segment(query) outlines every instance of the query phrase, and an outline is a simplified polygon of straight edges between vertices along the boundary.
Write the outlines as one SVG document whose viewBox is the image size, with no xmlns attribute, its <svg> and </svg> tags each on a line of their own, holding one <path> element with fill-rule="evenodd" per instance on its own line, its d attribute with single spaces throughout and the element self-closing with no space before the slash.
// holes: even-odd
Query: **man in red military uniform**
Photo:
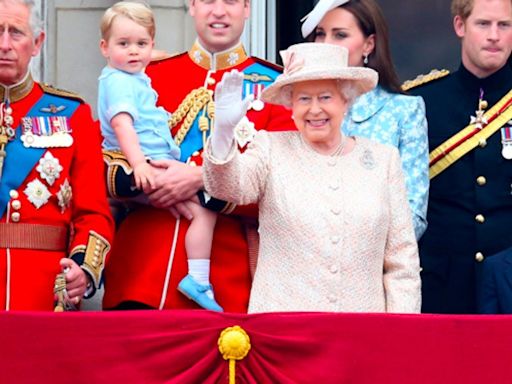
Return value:
<svg viewBox="0 0 512 384">
<path fill-rule="evenodd" d="M 102 163 L 99 132 L 91 117 L 90 108 L 74 96 L 34 82 L 29 71 L 30 58 L 38 54 L 44 39 L 44 32 L 39 28 L 40 21 L 32 1 L 12 0 L 0 0 L 0 304 L 0 308 L 7 310 L 54 310 L 54 286 L 57 275 L 65 271 L 63 284 L 65 305 L 77 306 L 84 295 L 91 295 L 98 285 L 113 233 L 113 223 L 106 198 L 106 190 L 101 171 Z"/>
<path fill-rule="evenodd" d="M 187 273 L 187 261 L 183 237 L 188 226 L 187 214 L 181 202 L 192 197 L 203 188 L 201 168 L 203 146 L 212 126 L 214 89 L 224 72 L 235 69 L 245 73 L 244 94 L 255 95 L 250 110 L 237 128 L 237 138 L 240 150 L 245 148 L 256 130 L 286 130 L 295 129 L 289 112 L 281 107 L 266 105 L 258 98 L 262 90 L 280 74 L 280 68 L 262 60 L 247 55 L 240 41 L 245 22 L 251 12 L 249 0 L 215 1 L 191 0 L 189 4 L 198 38 L 189 51 L 151 64 L 146 71 L 152 81 L 152 85 L 159 95 L 158 103 L 172 113 L 170 125 L 175 141 L 180 145 L 182 162 L 165 161 L 153 162 L 163 170 L 156 180 L 159 187 L 148 196 L 153 207 L 139 207 L 129 214 L 120 226 L 114 242 L 112 254 L 106 269 L 106 285 L 103 308 L 200 308 L 177 290 L 177 285 Z M 257 245 L 256 222 L 256 207 L 238 207 L 215 199 L 206 194 L 198 193 L 204 205 L 221 213 L 217 222 L 212 246 L 210 279 L 215 291 L 215 298 L 225 311 L 246 312 L 251 282 L 249 254 L 255 254 Z M 124 161 L 111 154 L 105 157 L 110 164 L 107 177 L 110 194 L 115 197 L 128 197 L 132 192 L 130 180 L 131 171 Z M 176 220 L 172 213 L 181 212 L 181 218 Z"/>
</svg>

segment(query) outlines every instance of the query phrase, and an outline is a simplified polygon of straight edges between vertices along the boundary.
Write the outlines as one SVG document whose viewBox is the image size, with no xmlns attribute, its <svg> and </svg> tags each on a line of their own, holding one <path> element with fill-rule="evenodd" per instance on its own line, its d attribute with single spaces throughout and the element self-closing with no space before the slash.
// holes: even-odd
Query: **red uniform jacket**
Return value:
<svg viewBox="0 0 512 384">
<path fill-rule="evenodd" d="M 177 285 L 187 273 L 187 261 L 184 238 L 189 223 L 183 217 L 178 223 L 169 212 L 148 207 L 141 207 L 128 215 L 117 232 L 111 256 L 106 269 L 106 287 L 103 305 L 107 308 L 115 307 L 124 301 L 137 301 L 155 308 L 198 308 L 198 306 L 177 291 Z M 172 128 L 173 138 L 181 142 L 182 160 L 200 164 L 204 138 L 199 127 L 199 118 L 213 111 L 213 105 L 201 104 L 200 97 L 194 97 L 191 92 L 204 86 L 213 93 L 216 83 L 220 81 L 224 72 L 236 69 L 244 72 L 246 79 L 244 83 L 244 94 L 251 93 L 257 98 L 265 86 L 271 84 L 280 72 L 280 68 L 259 59 L 247 57 L 241 45 L 220 54 L 210 55 L 196 42 L 190 51 L 152 64 L 146 69 L 159 96 L 157 103 L 173 114 L 178 123 Z M 216 224 L 212 248 L 210 278 L 214 288 L 216 299 L 225 311 L 246 312 L 251 282 L 245 221 L 249 218 L 256 219 L 257 207 L 236 207 L 232 204 L 220 204 L 215 204 L 221 213 Z M 244 134 L 250 135 L 251 129 L 280 130 L 295 129 L 290 112 L 279 106 L 266 105 L 256 102 L 246 115 L 254 126 L 249 123 L 241 129 L 239 136 L 239 147 L 244 147 Z M 109 192 L 114 196 L 123 195 L 118 173 L 123 173 L 127 169 L 116 165 L 114 160 L 109 168 Z M 188 131 L 183 136 L 184 121 L 196 112 L 195 120 Z"/>
<path fill-rule="evenodd" d="M 105 258 L 110 248 L 110 243 L 113 236 L 113 224 L 106 196 L 106 189 L 102 171 L 103 166 L 101 152 L 99 129 L 92 119 L 89 107 L 80 100 L 67 94 L 33 82 L 30 75 L 22 84 L 8 90 L 0 87 L 1 97 L 10 100 L 13 120 L 12 128 L 16 128 L 15 135 L 6 145 L 6 154 L 0 185 L 0 308 L 15 310 L 53 310 L 54 298 L 53 290 L 56 275 L 62 271 L 58 261 L 62 258 L 70 256 L 89 273 L 97 285 L 100 280 Z M 27 126 L 35 140 L 50 140 L 38 148 L 25 146 L 22 141 Z M 51 123 L 61 117 L 57 125 L 60 130 L 67 131 L 67 135 L 55 134 L 56 126 Z M 32 120 L 26 121 L 26 116 L 33 116 Z"/>
</svg>

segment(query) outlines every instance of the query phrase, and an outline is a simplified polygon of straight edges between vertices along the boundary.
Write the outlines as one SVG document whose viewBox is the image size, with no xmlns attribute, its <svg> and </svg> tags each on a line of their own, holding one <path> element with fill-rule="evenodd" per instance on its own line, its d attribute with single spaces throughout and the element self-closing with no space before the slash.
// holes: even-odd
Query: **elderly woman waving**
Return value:
<svg viewBox="0 0 512 384">
<path fill-rule="evenodd" d="M 348 67 L 348 54 L 346 48 L 328 44 L 304 43 L 292 46 L 282 55 L 286 71 L 262 93 L 262 101 L 291 107 L 298 131 L 277 133 L 259 132 L 244 154 L 235 151 L 234 130 L 244 114 L 250 100 L 241 100 L 243 74 L 234 71 L 225 75 L 216 92 L 216 120 L 206 153 L 204 176 L 206 190 L 216 197 L 241 204 L 259 203 L 260 245 L 258 262 L 250 298 L 249 312 L 291 311 L 378 312 L 419 312 L 421 303 L 418 253 L 397 149 L 362 138 L 344 136 L 339 129 L 349 105 L 357 96 L 372 89 L 377 82 L 377 73 L 370 68 Z"/>
</svg>

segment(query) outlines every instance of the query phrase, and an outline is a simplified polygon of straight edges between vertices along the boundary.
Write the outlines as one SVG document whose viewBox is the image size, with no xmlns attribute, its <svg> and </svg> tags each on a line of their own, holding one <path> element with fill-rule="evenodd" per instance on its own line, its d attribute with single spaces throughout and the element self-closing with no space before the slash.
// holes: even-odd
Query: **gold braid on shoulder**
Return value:
<svg viewBox="0 0 512 384">
<path fill-rule="evenodd" d="M 213 91 L 209 90 L 204 87 L 200 87 L 200 88 L 192 90 L 185 98 L 174 113 L 172 115 L 168 122 L 170 129 L 173 129 L 179 122 L 183 120 L 182 124 L 175 136 L 174 140 L 179 147 L 182 143 L 199 113 L 203 110 L 203 114 L 199 119 L 199 128 L 203 134 L 203 145 L 206 139 L 206 134 L 210 127 L 210 122 L 212 121 L 214 112 Z M 204 115 L 207 114 L 208 118 Z"/>
</svg>

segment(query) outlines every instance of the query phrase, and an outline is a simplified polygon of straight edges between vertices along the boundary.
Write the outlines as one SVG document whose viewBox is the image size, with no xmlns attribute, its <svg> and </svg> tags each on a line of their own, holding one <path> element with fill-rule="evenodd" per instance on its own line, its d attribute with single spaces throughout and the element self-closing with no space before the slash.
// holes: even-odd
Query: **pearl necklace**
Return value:
<svg viewBox="0 0 512 384">
<path fill-rule="evenodd" d="M 337 156 L 341 156 L 342 154 L 347 140 L 345 140 L 345 136 L 343 135 L 341 135 L 341 141 L 339 145 L 336 148 L 329 156 L 333 157 Z"/>
</svg>

